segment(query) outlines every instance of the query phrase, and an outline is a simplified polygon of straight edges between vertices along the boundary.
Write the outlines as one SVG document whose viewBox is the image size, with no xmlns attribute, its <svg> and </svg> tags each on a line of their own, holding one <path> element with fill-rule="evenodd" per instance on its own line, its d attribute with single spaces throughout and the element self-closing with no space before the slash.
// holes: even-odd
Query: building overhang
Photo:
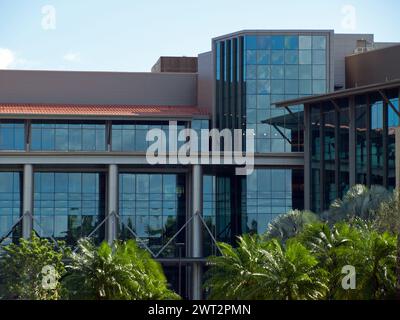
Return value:
<svg viewBox="0 0 400 320">
<path fill-rule="evenodd" d="M 282 107 L 286 108 L 291 106 L 300 105 L 313 104 L 318 103 L 322 103 L 326 101 L 330 101 L 336 99 L 345 98 L 369 93 L 378 92 L 382 90 L 400 88 L 400 79 L 396 79 L 391 81 L 375 84 L 363 86 L 347 89 L 337 91 L 330 93 L 299 98 L 278 102 L 274 103 L 276 107 Z"/>
</svg>

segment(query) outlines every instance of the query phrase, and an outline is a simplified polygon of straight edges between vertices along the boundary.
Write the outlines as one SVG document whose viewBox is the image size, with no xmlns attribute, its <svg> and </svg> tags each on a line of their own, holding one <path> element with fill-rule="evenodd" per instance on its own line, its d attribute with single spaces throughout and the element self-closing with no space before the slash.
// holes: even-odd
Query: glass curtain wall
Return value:
<svg viewBox="0 0 400 320">
<path fill-rule="evenodd" d="M 31 150 L 34 151 L 106 151 L 106 144 L 105 123 L 85 123 L 72 121 L 64 122 L 49 122 L 41 121 L 39 122 L 33 122 L 31 125 L 32 138 L 31 136 Z"/>
<path fill-rule="evenodd" d="M 241 212 L 244 222 L 242 228 L 243 233 L 255 233 L 262 234 L 267 230 L 268 224 L 278 216 L 286 213 L 292 209 L 303 209 L 303 199 L 304 195 L 303 184 L 303 174 L 302 170 L 294 169 L 257 169 L 249 176 L 242 179 L 242 197 Z"/>
<path fill-rule="evenodd" d="M 15 229 L 10 233 L 13 226 L 18 220 L 20 218 L 22 210 L 22 174 L 19 172 L 0 172 L 0 241 L 2 245 L 6 245 L 11 242 L 15 242 L 22 236 L 21 223 L 17 225 Z"/>
<path fill-rule="evenodd" d="M 25 148 L 25 136 L 24 121 L 14 121 L 0 120 L 0 151 L 23 151 Z"/>
<path fill-rule="evenodd" d="M 328 208 L 332 200 L 343 197 L 349 188 L 350 148 L 350 123 L 349 119 L 350 97 L 336 101 L 336 108 L 330 101 L 310 106 L 311 122 L 311 209 L 317 213 Z M 383 99 L 381 95 L 373 93 L 354 97 L 354 125 L 355 139 L 354 143 L 355 153 L 355 183 L 369 186 L 374 185 L 381 185 L 391 190 L 395 189 L 396 181 L 395 177 L 396 129 L 399 124 L 399 117 L 397 113 L 399 109 L 399 104 L 396 92 L 390 92 L 390 101 L 393 107 Z M 321 140 L 325 142 L 321 150 Z"/>
<path fill-rule="evenodd" d="M 275 107 L 274 102 L 287 100 L 303 96 L 325 93 L 327 89 L 327 36 L 307 35 L 262 35 L 252 36 L 245 36 L 245 45 L 244 76 L 246 87 L 246 127 L 254 129 L 256 133 L 256 152 L 285 152 L 302 151 L 302 144 L 295 143 L 303 140 L 297 136 L 303 135 L 301 124 L 303 115 L 301 106 L 291 107 L 291 113 L 284 109 Z M 297 126 L 293 125 L 293 117 L 297 117 Z M 260 122 L 267 119 L 267 123 Z"/>
<path fill-rule="evenodd" d="M 122 239 L 135 238 L 130 229 L 156 254 L 175 234 L 185 222 L 186 213 L 185 174 L 122 173 L 119 176 L 119 212 L 121 220 L 119 225 L 118 238 Z M 185 243 L 185 232 L 181 232 L 159 257 L 178 257 L 178 250 L 177 243 Z M 183 256 L 185 253 L 185 249 L 183 249 Z"/>
<path fill-rule="evenodd" d="M 101 173 L 79 172 L 34 172 L 34 230 L 42 237 L 48 238 L 52 237 L 58 240 L 63 240 L 70 245 L 75 245 L 78 239 L 88 236 L 104 218 L 105 208 L 105 174 Z M 102 226 L 92 237 L 96 243 L 100 243 L 104 238 L 104 229 Z"/>
</svg>

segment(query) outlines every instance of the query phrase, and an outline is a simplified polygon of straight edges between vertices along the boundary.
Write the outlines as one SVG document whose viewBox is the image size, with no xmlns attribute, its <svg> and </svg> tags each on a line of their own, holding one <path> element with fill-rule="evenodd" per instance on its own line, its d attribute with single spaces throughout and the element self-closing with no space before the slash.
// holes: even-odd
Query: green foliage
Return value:
<svg viewBox="0 0 400 320">
<path fill-rule="evenodd" d="M 133 240 L 122 242 L 114 242 L 111 247 L 104 241 L 97 249 L 92 242 L 86 239 L 81 239 L 78 243 L 78 252 L 72 254 L 72 263 L 67 268 L 69 272 L 63 281 L 68 291 L 68 298 L 73 299 L 92 299 L 96 300 L 105 299 L 116 300 L 179 299 L 179 296 L 167 288 L 167 282 L 159 263 L 152 259 L 148 252 L 139 248 Z"/>
<path fill-rule="evenodd" d="M 298 240 L 304 244 L 319 261 L 319 266 L 329 273 L 328 294 L 326 298 L 331 299 L 383 299 L 393 297 L 395 286 L 395 264 L 396 238 L 387 233 L 381 233 L 376 230 L 371 223 L 365 222 L 360 219 L 356 219 L 351 223 L 342 222 L 330 227 L 325 223 L 320 223 L 307 226 L 302 234 L 298 235 Z M 356 271 L 356 290 L 343 290 L 341 283 L 343 277 L 342 268 L 347 265 L 354 266 Z"/>
<path fill-rule="evenodd" d="M 278 239 L 284 242 L 290 238 L 295 236 L 304 229 L 305 225 L 319 221 L 319 217 L 310 211 L 291 210 L 286 214 L 279 216 L 269 224 L 268 229 L 266 232 L 265 237 L 267 239 Z"/>
<path fill-rule="evenodd" d="M 323 296 L 326 289 L 326 273 L 321 269 L 317 267 L 318 262 L 312 254 L 300 243 L 294 240 L 288 241 L 284 247 L 277 240 L 265 241 L 256 236 L 245 235 L 239 238 L 238 249 L 223 243 L 219 244 L 223 254 L 222 256 L 210 258 L 211 267 L 208 273 L 208 278 L 205 287 L 210 290 L 209 299 L 253 299 L 257 300 L 266 299 L 271 300 L 317 299 Z"/>
<path fill-rule="evenodd" d="M 58 248 L 55 248 L 54 244 L 45 239 L 41 239 L 33 234 L 30 240 L 20 239 L 19 245 L 12 243 L 2 248 L 4 252 L 1 257 L 0 264 L 0 279 L 2 279 L 2 287 L 0 291 L 0 298 L 5 299 L 49 300 L 55 300 L 59 299 L 62 293 L 62 288 L 59 280 L 65 274 L 65 268 L 62 259 L 69 252 L 62 241 L 58 243 Z M 57 283 L 55 287 L 51 289 L 44 287 L 42 282 L 46 274 L 42 273 L 44 266 L 52 266 L 56 272 L 54 279 Z"/>
<path fill-rule="evenodd" d="M 391 197 L 391 193 L 381 186 L 374 185 L 369 188 L 363 185 L 355 185 L 349 190 L 343 198 L 333 201 L 328 211 L 323 213 L 322 218 L 330 223 L 330 225 L 334 225 L 337 222 L 346 221 L 350 221 L 355 218 L 360 218 L 364 220 L 371 220 L 375 219 L 376 213 L 383 202 L 389 201 Z"/>
</svg>

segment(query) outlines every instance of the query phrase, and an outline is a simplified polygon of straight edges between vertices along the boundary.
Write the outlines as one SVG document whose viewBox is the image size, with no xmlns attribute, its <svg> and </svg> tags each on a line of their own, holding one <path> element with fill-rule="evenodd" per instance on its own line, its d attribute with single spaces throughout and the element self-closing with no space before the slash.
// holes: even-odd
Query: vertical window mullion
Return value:
<svg viewBox="0 0 400 320">
<path fill-rule="evenodd" d="M 388 186 L 388 104 L 385 100 L 383 103 L 383 134 L 382 138 L 383 148 L 383 186 L 387 188 Z"/>
<path fill-rule="evenodd" d="M 321 211 L 323 211 L 325 207 L 325 199 L 324 195 L 325 189 L 324 183 L 325 179 L 325 144 L 324 125 L 325 127 L 324 115 L 322 106 L 321 104 L 319 105 L 320 111 L 320 205 Z"/>
<path fill-rule="evenodd" d="M 371 108 L 370 97 L 367 93 L 366 98 L 366 128 L 367 126 L 366 139 L 367 159 L 367 186 L 370 187 L 371 185 Z"/>
</svg>

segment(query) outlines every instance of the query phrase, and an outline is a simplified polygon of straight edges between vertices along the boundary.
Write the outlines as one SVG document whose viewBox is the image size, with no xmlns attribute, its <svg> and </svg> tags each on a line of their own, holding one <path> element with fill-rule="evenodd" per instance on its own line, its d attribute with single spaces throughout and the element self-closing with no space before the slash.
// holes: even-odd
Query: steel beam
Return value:
<svg viewBox="0 0 400 320">
<path fill-rule="evenodd" d="M 22 232 L 22 237 L 28 240 L 31 236 L 33 225 L 32 215 L 33 213 L 33 166 L 30 164 L 25 164 L 23 172 L 23 209 Z"/>
<path fill-rule="evenodd" d="M 194 165 L 192 171 L 192 215 L 195 215 L 192 221 L 191 252 L 191 258 L 202 258 L 203 254 L 202 227 L 202 223 L 199 215 L 203 214 L 202 213 L 202 169 L 201 165 Z M 194 262 L 192 265 L 192 300 L 200 300 L 202 297 L 202 264 L 198 262 Z"/>
<path fill-rule="evenodd" d="M 108 203 L 108 212 L 107 210 L 108 217 L 107 221 L 106 228 L 107 241 L 111 244 L 117 237 L 116 232 L 117 234 L 117 220 L 116 215 L 118 212 L 118 166 L 115 164 L 110 164 L 108 172 L 108 197 L 107 195 Z"/>
</svg>

